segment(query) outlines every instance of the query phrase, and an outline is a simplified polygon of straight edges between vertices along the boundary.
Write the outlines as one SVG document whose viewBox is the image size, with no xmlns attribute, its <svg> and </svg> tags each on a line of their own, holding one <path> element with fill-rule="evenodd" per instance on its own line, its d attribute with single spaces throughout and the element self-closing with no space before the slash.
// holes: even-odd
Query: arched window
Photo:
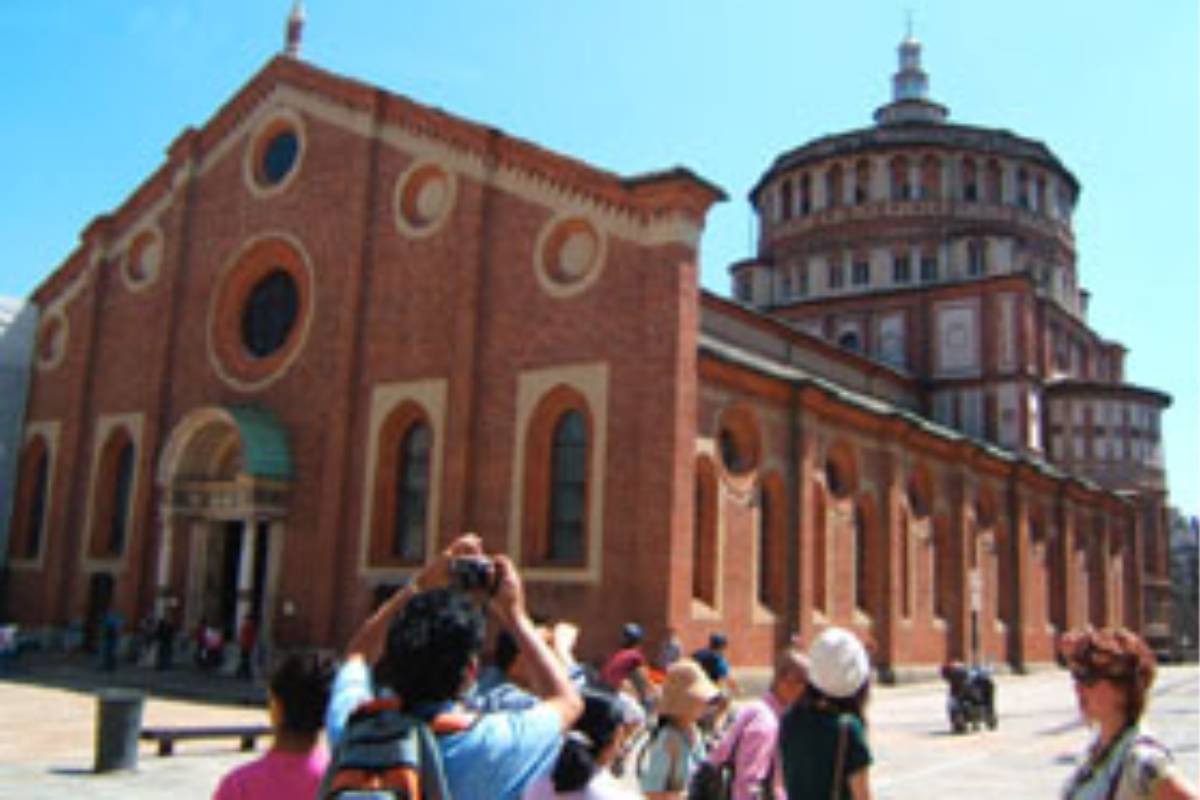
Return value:
<svg viewBox="0 0 1200 800">
<path fill-rule="evenodd" d="M 866 520 L 863 509 L 856 507 L 853 512 L 854 546 L 855 603 L 857 608 L 864 611 L 869 611 L 871 607 L 869 587 L 869 561 L 872 555 L 872 549 Z"/>
<path fill-rule="evenodd" d="M 841 206 L 843 203 L 843 170 L 841 164 L 835 164 L 828 169 L 825 176 L 826 182 L 826 207 L 832 208 Z"/>
<path fill-rule="evenodd" d="M 783 220 L 790 219 L 793 215 L 793 204 L 792 183 L 790 179 L 784 179 L 780 188 L 781 214 Z"/>
<path fill-rule="evenodd" d="M 892 200 L 906 200 L 912 197 L 909 172 L 909 162 L 905 156 L 895 156 L 889 162 L 890 190 L 890 196 Z"/>
<path fill-rule="evenodd" d="M 946 594 L 949 587 L 948 579 L 951 566 L 951 557 L 949 547 L 949 526 L 945 519 L 939 518 L 934 521 L 933 535 L 931 538 L 933 551 L 931 555 L 933 568 L 932 585 L 930 589 L 933 603 L 933 612 L 935 617 L 943 619 L 947 616 L 948 606 Z"/>
<path fill-rule="evenodd" d="M 825 488 L 818 482 L 814 481 L 812 487 L 813 504 L 812 509 L 813 554 L 812 583 L 812 595 L 813 609 L 826 614 L 828 605 L 827 601 L 828 593 L 827 571 L 828 565 L 827 521 L 825 497 L 826 493 Z"/>
<path fill-rule="evenodd" d="M 941 199 L 941 163 L 934 155 L 928 155 L 921 162 L 921 178 L 920 195 L 922 199 Z"/>
<path fill-rule="evenodd" d="M 976 202 L 979 198 L 978 179 L 975 161 L 971 159 L 964 159 L 962 163 L 962 199 L 968 202 Z"/>
<path fill-rule="evenodd" d="M 1030 194 L 1029 177 L 1027 171 L 1022 167 L 1017 170 L 1016 185 L 1016 202 L 1019 207 L 1027 209 L 1030 207 Z"/>
<path fill-rule="evenodd" d="M 123 428 L 117 428 L 108 437 L 102 449 L 96 468 L 90 538 L 88 551 L 91 558 L 113 558 L 121 555 L 127 541 L 127 532 L 130 516 L 135 465 L 135 454 L 133 442 L 128 432 Z"/>
<path fill-rule="evenodd" d="M 812 208 L 811 195 L 811 182 L 810 175 L 806 172 L 801 175 L 800 180 L 800 191 L 799 210 L 801 215 L 806 215 L 811 212 Z"/>
<path fill-rule="evenodd" d="M 123 552 L 126 542 L 127 525 L 131 501 L 134 464 L 134 450 L 132 442 L 126 441 L 122 446 L 117 457 L 109 529 L 109 554 L 118 555 Z"/>
<path fill-rule="evenodd" d="M 717 568 L 717 482 L 714 467 L 710 459 L 703 457 L 696 461 L 694 522 L 693 529 L 693 562 L 692 591 L 693 597 L 712 606 L 716 606 Z"/>
<path fill-rule="evenodd" d="M 395 511 L 391 555 L 407 563 L 422 563 L 425 558 L 425 547 L 429 499 L 432 434 L 429 426 L 421 420 L 410 426 L 400 442 L 395 473 Z"/>
<path fill-rule="evenodd" d="M 49 482 L 49 456 L 44 438 L 38 436 L 29 443 L 22 457 L 19 476 L 19 489 L 13 514 L 9 545 L 10 557 L 17 559 L 36 559 L 40 551 Z"/>
<path fill-rule="evenodd" d="M 857 331 L 847 330 L 839 335 L 837 342 L 839 347 L 854 352 L 862 352 L 862 347 L 861 340 Z"/>
<path fill-rule="evenodd" d="M 786 576 L 785 569 L 787 557 L 785 551 L 785 493 L 780 479 L 773 475 L 763 483 L 760 496 L 758 542 L 758 600 L 761 605 L 776 612 L 781 611 L 784 603 Z"/>
<path fill-rule="evenodd" d="M 551 455 L 549 534 L 546 561 L 556 564 L 580 564 L 584 558 L 587 462 L 587 425 L 583 414 L 577 410 L 568 410 L 560 416 L 554 428 Z"/>
<path fill-rule="evenodd" d="M 870 199 L 870 162 L 866 159 L 861 159 L 856 163 L 855 170 L 855 203 L 859 205 L 867 203 Z"/>
<path fill-rule="evenodd" d="M 993 159 L 988 162 L 985 177 L 985 198 L 986 202 L 999 205 L 1002 201 L 1002 169 L 1000 163 Z"/>
<path fill-rule="evenodd" d="M 977 277 L 985 275 L 987 270 L 986 257 L 986 243 L 977 240 L 973 240 L 967 243 L 967 271 L 969 276 L 973 277 Z"/>
</svg>

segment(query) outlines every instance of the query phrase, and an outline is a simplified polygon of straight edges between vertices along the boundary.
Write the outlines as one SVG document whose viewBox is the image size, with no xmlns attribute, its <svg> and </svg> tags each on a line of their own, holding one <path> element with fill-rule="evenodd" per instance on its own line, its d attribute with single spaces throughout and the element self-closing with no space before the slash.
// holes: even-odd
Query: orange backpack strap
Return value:
<svg viewBox="0 0 1200 800">
<path fill-rule="evenodd" d="M 471 728 L 479 719 L 479 715 L 460 712 L 448 712 L 435 716 L 428 724 L 433 733 L 437 736 L 449 735 L 463 732 Z"/>
</svg>

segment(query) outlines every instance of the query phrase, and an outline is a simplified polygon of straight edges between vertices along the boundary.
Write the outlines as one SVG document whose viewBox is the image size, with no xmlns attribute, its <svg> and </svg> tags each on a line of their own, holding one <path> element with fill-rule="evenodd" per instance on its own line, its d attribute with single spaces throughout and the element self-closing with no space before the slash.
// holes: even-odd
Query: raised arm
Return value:
<svg viewBox="0 0 1200 800">
<path fill-rule="evenodd" d="M 515 567 L 507 556 L 499 555 L 493 558 L 496 572 L 496 591 L 490 603 L 494 615 L 512 634 L 526 660 L 529 677 L 534 690 L 544 702 L 556 710 L 560 718 L 562 730 L 568 730 L 583 711 L 583 700 L 569 679 L 564 664 L 545 642 L 530 618 L 526 609 L 522 583 Z"/>
</svg>

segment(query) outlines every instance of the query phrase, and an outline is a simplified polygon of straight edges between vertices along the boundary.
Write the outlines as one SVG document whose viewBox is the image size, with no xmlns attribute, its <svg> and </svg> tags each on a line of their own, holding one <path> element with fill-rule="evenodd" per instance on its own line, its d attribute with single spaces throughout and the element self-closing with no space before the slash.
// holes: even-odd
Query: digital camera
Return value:
<svg viewBox="0 0 1200 800">
<path fill-rule="evenodd" d="M 495 572 L 493 562 L 489 559 L 481 557 L 461 557 L 452 559 L 449 563 L 450 582 L 452 587 L 464 592 L 484 590 L 489 592 L 493 589 Z"/>
</svg>

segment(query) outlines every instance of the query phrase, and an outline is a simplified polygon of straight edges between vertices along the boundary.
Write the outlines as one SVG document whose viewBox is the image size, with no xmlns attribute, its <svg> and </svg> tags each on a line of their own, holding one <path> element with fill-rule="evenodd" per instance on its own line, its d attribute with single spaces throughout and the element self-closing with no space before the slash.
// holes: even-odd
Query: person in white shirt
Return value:
<svg viewBox="0 0 1200 800">
<path fill-rule="evenodd" d="M 607 691 L 589 690 L 584 693 L 584 711 L 572 730 L 568 732 L 552 775 L 542 777 L 529 786 L 523 796 L 523 800 L 630 800 L 641 796 L 621 785 L 608 768 L 621 749 L 626 729 L 624 713 L 616 695 Z"/>
</svg>

